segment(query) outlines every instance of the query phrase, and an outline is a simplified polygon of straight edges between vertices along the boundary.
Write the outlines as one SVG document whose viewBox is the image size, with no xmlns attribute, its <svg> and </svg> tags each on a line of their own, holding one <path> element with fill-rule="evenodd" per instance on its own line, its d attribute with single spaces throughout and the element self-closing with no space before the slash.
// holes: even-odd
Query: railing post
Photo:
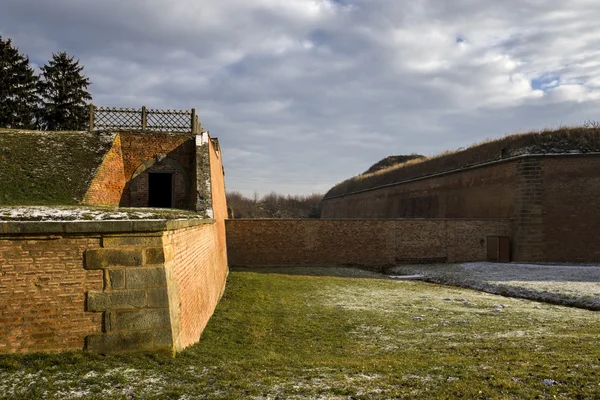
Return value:
<svg viewBox="0 0 600 400">
<path fill-rule="evenodd" d="M 196 113 L 195 108 L 192 108 L 191 111 L 191 130 L 192 134 L 197 134 L 196 119 Z"/>
<path fill-rule="evenodd" d="M 147 128 L 147 110 L 146 106 L 142 106 L 142 129 L 144 132 Z"/>
<path fill-rule="evenodd" d="M 93 132 L 94 128 L 95 116 L 95 107 L 94 105 L 90 103 L 89 106 L 89 131 L 92 132 Z"/>
</svg>

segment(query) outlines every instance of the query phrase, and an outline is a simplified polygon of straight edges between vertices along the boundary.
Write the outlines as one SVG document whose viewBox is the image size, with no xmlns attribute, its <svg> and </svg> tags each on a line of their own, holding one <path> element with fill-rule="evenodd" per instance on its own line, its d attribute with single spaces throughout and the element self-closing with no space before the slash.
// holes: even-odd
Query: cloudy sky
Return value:
<svg viewBox="0 0 600 400">
<path fill-rule="evenodd" d="M 600 120 L 600 0 L 411 0 L 102 0 L 0 0 L 0 35 L 10 38 L 37 65 L 44 64 L 53 52 L 64 51 L 80 59 L 93 84 L 90 88 L 96 105 L 196 109 L 205 127 L 222 142 L 227 190 L 238 190 L 246 194 L 276 192 L 298 194 L 324 192 L 336 183 L 366 170 L 372 164 L 387 155 L 417 153 L 429 155 L 518 131 L 583 123 L 587 120 Z"/>
</svg>

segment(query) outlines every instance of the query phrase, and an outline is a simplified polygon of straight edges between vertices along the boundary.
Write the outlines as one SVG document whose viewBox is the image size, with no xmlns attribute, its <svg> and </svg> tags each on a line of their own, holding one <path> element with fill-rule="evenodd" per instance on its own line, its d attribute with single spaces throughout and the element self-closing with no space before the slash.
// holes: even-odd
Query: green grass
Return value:
<svg viewBox="0 0 600 400">
<path fill-rule="evenodd" d="M 0 129 L 0 200 L 0 204 L 9 205 L 75 205 L 82 199 L 96 170 L 100 165 L 104 156 L 111 146 L 114 135 L 85 132 L 57 132 L 12 130 Z"/>
<path fill-rule="evenodd" d="M 106 356 L 78 353 L 0 357 L 0 398 L 102 398 L 233 399 L 244 398 L 269 399 L 320 398 L 343 399 L 402 398 L 535 399 L 600 399 L 600 350 L 598 346 L 599 316 L 596 312 L 502 297 L 474 291 L 419 282 L 408 282 L 351 277 L 286 275 L 272 269 L 267 273 L 231 272 L 226 292 L 199 343 L 187 349 L 174 358 L 150 354 Z M 312 269 L 313 274 L 324 270 Z"/>
<path fill-rule="evenodd" d="M 600 124 L 594 123 L 588 123 L 584 126 L 562 127 L 514 134 L 495 139 L 490 139 L 474 144 L 467 148 L 446 151 L 436 156 L 412 159 L 402 163 L 394 164 L 382 169 L 353 177 L 337 184 L 324 195 L 325 199 L 377 187 L 383 185 L 397 183 L 405 180 L 463 168 L 489 162 L 527 154 L 556 154 L 577 152 L 581 153 L 600 152 Z"/>
</svg>

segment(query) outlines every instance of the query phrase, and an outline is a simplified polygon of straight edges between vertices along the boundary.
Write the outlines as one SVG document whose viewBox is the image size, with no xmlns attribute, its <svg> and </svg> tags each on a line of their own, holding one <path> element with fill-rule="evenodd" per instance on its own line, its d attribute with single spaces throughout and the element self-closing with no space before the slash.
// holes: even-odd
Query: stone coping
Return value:
<svg viewBox="0 0 600 400">
<path fill-rule="evenodd" d="M 115 220 L 93 221 L 12 221 L 0 222 L 0 240 L 3 234 L 26 234 L 69 233 L 91 233 L 144 232 L 152 232 L 174 230 L 197 226 L 204 224 L 211 224 L 216 223 L 214 219 L 163 219 L 159 220 Z"/>
</svg>

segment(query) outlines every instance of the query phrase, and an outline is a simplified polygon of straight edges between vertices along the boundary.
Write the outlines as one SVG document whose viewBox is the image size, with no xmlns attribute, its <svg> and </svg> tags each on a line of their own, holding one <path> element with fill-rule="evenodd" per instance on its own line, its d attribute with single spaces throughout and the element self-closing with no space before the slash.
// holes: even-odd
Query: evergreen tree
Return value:
<svg viewBox="0 0 600 400">
<path fill-rule="evenodd" d="M 41 68 L 41 77 L 38 90 L 41 98 L 40 120 L 42 129 L 53 130 L 78 130 L 85 129 L 89 122 L 89 114 L 88 103 L 92 98 L 87 89 L 91 82 L 81 73 L 84 67 L 79 65 L 79 60 L 75 60 L 64 51 L 53 55 L 53 59 Z"/>
<path fill-rule="evenodd" d="M 35 115 L 37 107 L 37 103 L 36 86 L 39 80 L 30 66 L 28 57 L 20 54 L 17 48 L 13 47 L 10 39 L 4 40 L 0 35 L 0 127 L 5 128 L 13 128 L 30 129 L 35 127 Z"/>
</svg>

